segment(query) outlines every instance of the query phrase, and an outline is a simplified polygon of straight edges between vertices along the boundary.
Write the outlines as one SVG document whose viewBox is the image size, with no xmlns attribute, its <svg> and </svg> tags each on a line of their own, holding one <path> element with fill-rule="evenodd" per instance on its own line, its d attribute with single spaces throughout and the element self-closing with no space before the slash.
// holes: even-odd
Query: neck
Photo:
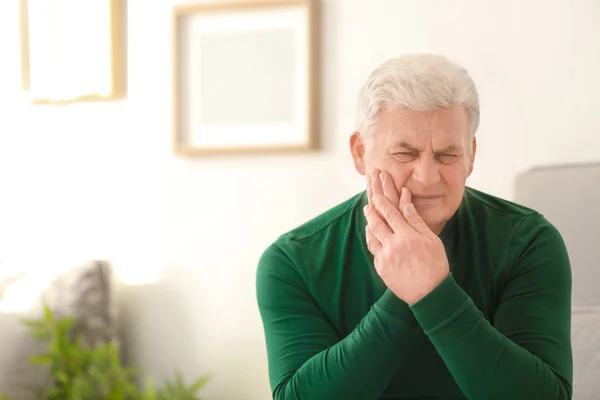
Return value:
<svg viewBox="0 0 600 400">
<path fill-rule="evenodd" d="M 444 228 L 446 224 L 445 222 L 443 223 L 432 226 L 429 227 L 434 234 L 438 236 L 440 235 Z"/>
</svg>

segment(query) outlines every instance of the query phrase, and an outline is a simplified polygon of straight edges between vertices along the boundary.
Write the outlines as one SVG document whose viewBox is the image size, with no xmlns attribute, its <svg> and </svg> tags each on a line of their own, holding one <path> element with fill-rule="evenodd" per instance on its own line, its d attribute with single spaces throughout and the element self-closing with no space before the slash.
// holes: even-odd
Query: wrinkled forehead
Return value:
<svg viewBox="0 0 600 400">
<path fill-rule="evenodd" d="M 462 148 L 469 143 L 470 135 L 470 126 L 467 113 L 463 108 L 446 108 L 433 111 L 417 111 L 402 109 L 384 109 L 378 116 L 374 132 L 380 145 L 387 147 L 398 147 L 420 149 L 427 147 L 445 148 L 447 147 Z"/>
</svg>

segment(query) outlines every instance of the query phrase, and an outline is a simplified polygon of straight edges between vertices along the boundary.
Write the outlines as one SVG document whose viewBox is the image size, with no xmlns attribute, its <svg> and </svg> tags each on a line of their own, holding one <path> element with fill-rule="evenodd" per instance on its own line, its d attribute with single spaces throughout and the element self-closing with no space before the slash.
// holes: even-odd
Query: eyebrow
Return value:
<svg viewBox="0 0 600 400">
<path fill-rule="evenodd" d="M 416 147 L 405 141 L 402 141 L 389 147 L 390 151 L 391 150 L 405 149 L 411 152 L 418 152 L 421 150 L 420 149 Z M 436 151 L 436 153 L 456 152 L 455 151 L 459 152 L 463 151 L 461 146 L 450 145 L 442 149 Z"/>
<path fill-rule="evenodd" d="M 458 152 L 462 152 L 463 149 L 462 146 L 449 145 L 449 146 L 438 151 L 438 152 L 443 153 Z"/>
<path fill-rule="evenodd" d="M 419 150 L 418 148 L 412 145 L 405 141 L 402 141 L 398 143 L 391 146 L 390 147 L 391 150 L 404 149 L 405 149 L 412 152 L 418 152 Z"/>
</svg>

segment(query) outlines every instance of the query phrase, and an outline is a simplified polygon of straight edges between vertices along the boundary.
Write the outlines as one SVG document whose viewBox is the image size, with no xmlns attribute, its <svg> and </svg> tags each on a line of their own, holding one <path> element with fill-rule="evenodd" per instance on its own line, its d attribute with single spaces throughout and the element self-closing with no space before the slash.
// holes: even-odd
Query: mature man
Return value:
<svg viewBox="0 0 600 400">
<path fill-rule="evenodd" d="M 412 54 L 389 60 L 372 72 L 359 95 L 357 130 L 351 137 L 350 146 L 356 170 L 367 177 L 366 190 L 278 238 L 262 255 L 257 270 L 257 298 L 265 332 L 271 385 L 274 399 L 383 399 L 560 400 L 572 398 L 572 357 L 570 335 L 571 275 L 569 258 L 560 233 L 541 215 L 532 210 L 466 186 L 466 180 L 472 171 L 476 150 L 475 132 L 479 122 L 479 103 L 475 86 L 466 70 L 440 55 Z"/>
</svg>

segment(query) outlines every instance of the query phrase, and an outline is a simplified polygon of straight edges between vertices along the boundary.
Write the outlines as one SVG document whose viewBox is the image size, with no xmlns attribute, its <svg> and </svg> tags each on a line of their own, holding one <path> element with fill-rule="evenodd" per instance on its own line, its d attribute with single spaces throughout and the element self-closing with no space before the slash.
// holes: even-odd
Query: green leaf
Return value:
<svg viewBox="0 0 600 400">
<path fill-rule="evenodd" d="M 73 326 L 75 321 L 74 319 L 69 317 L 70 318 L 65 318 L 61 319 L 56 322 L 56 326 L 59 330 L 61 332 L 68 332 Z"/>
<path fill-rule="evenodd" d="M 53 313 L 48 305 L 44 305 L 44 319 L 47 323 L 51 324 L 54 322 Z"/>
<path fill-rule="evenodd" d="M 209 373 L 205 375 L 200 377 L 191 385 L 190 390 L 191 392 L 195 394 L 196 393 L 200 390 L 207 384 L 211 377 L 211 373 Z"/>
<path fill-rule="evenodd" d="M 64 384 L 69 382 L 69 375 L 64 371 L 56 371 L 53 375 L 53 376 L 59 383 Z"/>
<path fill-rule="evenodd" d="M 49 364 L 53 362 L 54 361 L 54 357 L 50 354 L 42 354 L 34 356 L 33 355 L 30 359 L 30 364 L 41 366 Z"/>
<path fill-rule="evenodd" d="M 155 388 L 154 381 L 149 377 L 146 378 L 144 397 L 144 400 L 157 400 L 157 392 Z"/>
<path fill-rule="evenodd" d="M 36 320 L 23 318 L 21 321 L 22 324 L 31 329 L 44 329 L 48 326 L 47 325 L 45 321 Z"/>
</svg>

